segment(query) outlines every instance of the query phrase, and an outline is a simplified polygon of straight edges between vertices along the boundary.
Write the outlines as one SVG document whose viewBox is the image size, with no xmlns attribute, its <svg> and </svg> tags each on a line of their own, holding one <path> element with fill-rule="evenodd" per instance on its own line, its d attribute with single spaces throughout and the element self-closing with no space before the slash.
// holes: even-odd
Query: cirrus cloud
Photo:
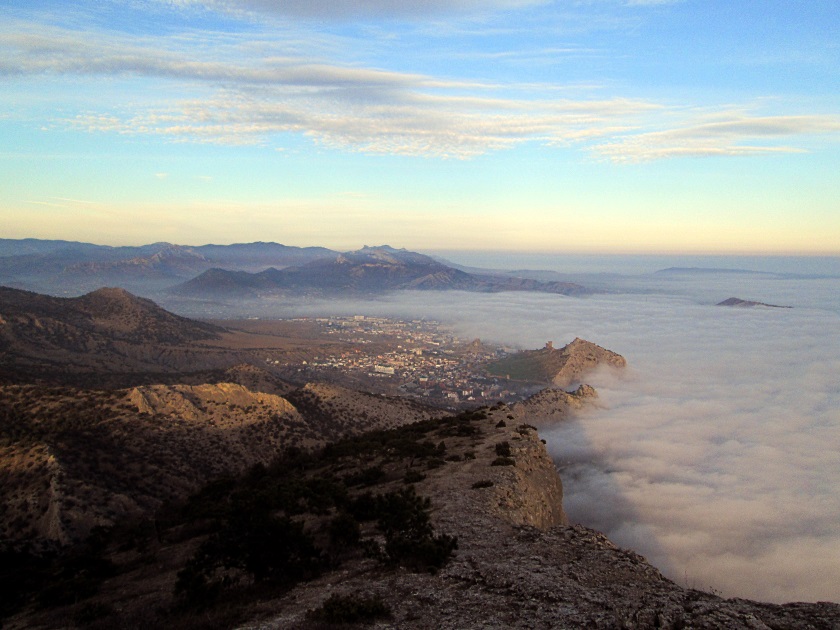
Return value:
<svg viewBox="0 0 840 630">
<path fill-rule="evenodd" d="M 765 115 L 726 110 L 699 119 L 653 101 L 617 95 L 599 98 L 556 98 L 557 85 L 501 84 L 331 62 L 320 57 L 291 53 L 269 37 L 202 35 L 130 37 L 16 22 L 0 29 L 0 77 L 17 80 L 47 75 L 59 77 L 114 77 L 130 82 L 151 81 L 152 90 L 128 101 L 59 117 L 69 126 L 87 131 L 156 136 L 170 141 L 240 145 L 277 145 L 287 133 L 303 135 L 324 146 L 356 152 L 464 159 L 533 142 L 556 147 L 580 147 L 612 162 L 638 162 L 686 156 L 739 156 L 808 150 L 808 137 L 838 137 L 840 117 L 824 115 Z"/>
</svg>

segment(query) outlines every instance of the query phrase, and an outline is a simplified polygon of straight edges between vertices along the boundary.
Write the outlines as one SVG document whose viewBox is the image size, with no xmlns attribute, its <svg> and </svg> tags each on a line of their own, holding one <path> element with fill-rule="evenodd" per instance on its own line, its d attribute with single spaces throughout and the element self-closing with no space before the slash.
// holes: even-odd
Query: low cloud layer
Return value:
<svg viewBox="0 0 840 630">
<path fill-rule="evenodd" d="M 567 511 L 573 520 L 606 532 L 618 544 L 638 550 L 680 585 L 773 601 L 840 600 L 840 494 L 840 389 L 836 383 L 840 368 L 840 279 L 802 281 L 798 298 L 792 282 L 765 277 L 748 297 L 773 302 L 776 281 L 795 309 L 730 309 L 713 305 L 728 296 L 733 279 L 717 273 L 679 286 L 647 276 L 644 294 L 608 295 L 582 299 L 532 294 L 481 295 L 456 293 L 410 295 L 376 302 L 309 305 L 306 311 L 424 316 L 455 322 L 460 334 L 535 348 L 552 339 L 559 346 L 578 335 L 625 355 L 630 367 L 621 379 L 605 373 L 591 378 L 600 393 L 602 407 L 577 420 L 543 433 L 565 481 Z"/>
</svg>

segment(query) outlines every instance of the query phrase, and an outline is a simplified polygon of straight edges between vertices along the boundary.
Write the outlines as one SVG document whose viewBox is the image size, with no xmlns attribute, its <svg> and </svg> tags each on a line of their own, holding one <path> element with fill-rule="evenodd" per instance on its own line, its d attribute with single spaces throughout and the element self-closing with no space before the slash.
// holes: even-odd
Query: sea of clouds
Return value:
<svg viewBox="0 0 840 630">
<path fill-rule="evenodd" d="M 274 308 L 275 315 L 361 314 L 434 318 L 452 324 L 461 336 L 536 349 L 551 339 L 557 348 L 578 336 L 623 354 L 629 363 L 621 377 L 605 371 L 586 379 L 600 391 L 599 406 L 574 420 L 541 431 L 560 470 L 565 486 L 565 506 L 571 520 L 605 532 L 616 543 L 642 553 L 671 579 L 685 586 L 768 601 L 840 600 L 840 279 L 714 274 L 643 274 L 618 281 L 616 292 L 580 298 L 529 293 L 481 294 L 453 292 L 400 294 L 372 302 L 317 302 Z M 714 304 L 732 295 L 795 308 L 725 308 Z"/>
</svg>

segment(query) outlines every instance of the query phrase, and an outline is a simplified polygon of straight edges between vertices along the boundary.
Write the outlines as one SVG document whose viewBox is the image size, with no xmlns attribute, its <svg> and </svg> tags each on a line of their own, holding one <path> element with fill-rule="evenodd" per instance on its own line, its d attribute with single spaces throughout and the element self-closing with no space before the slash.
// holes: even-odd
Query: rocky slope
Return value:
<svg viewBox="0 0 840 630">
<path fill-rule="evenodd" d="M 581 383 L 585 377 L 598 367 L 603 366 L 620 369 L 626 367 L 626 360 L 620 355 L 586 340 L 576 338 L 561 349 L 555 349 L 550 341 L 542 349 L 524 351 L 489 365 L 486 371 L 497 376 L 505 376 L 513 379 L 549 383 L 561 388 L 577 383 Z"/>
<path fill-rule="evenodd" d="M 314 621 L 310 614 L 332 597 L 377 598 L 389 613 L 365 626 L 380 629 L 483 629 L 646 628 L 821 629 L 840 628 L 840 606 L 831 603 L 774 605 L 721 597 L 680 587 L 663 576 L 636 553 L 615 546 L 601 534 L 581 526 L 568 524 L 562 509 L 562 484 L 535 429 L 518 421 L 511 408 L 499 404 L 452 424 L 429 422 L 415 438 L 432 442 L 444 439 L 446 459 L 428 459 L 419 467 L 386 450 L 357 462 L 349 450 L 337 470 L 346 479 L 357 477 L 360 470 L 381 470 L 380 478 L 368 482 L 377 494 L 406 488 L 405 470 L 416 472 L 411 484 L 419 495 L 431 497 L 435 531 L 458 537 L 458 551 L 438 572 L 430 573 L 387 564 L 363 554 L 350 555 L 318 577 L 283 587 L 262 588 L 240 602 L 235 614 L 231 598 L 213 607 L 185 613 L 172 608 L 172 591 L 179 571 L 192 555 L 197 545 L 183 529 L 163 532 L 161 541 L 134 551 L 120 551 L 110 555 L 118 570 L 104 582 L 95 598 L 79 604 L 70 602 L 54 610 L 26 609 L 6 622 L 9 628 L 76 627 L 95 612 L 93 627 L 143 628 L 172 624 L 187 628 L 239 627 L 250 630 L 311 630 L 337 626 Z M 318 526 L 314 516 L 303 521 L 317 534 Z M 369 438 L 376 444 L 384 436 Z"/>
<path fill-rule="evenodd" d="M 436 575 L 399 569 L 385 573 L 371 561 L 359 562 L 295 588 L 262 609 L 263 620 L 241 626 L 250 630 L 314 629 L 306 613 L 321 606 L 331 595 L 377 595 L 389 605 L 391 617 L 373 622 L 370 627 L 381 629 L 485 629 L 670 628 L 795 629 L 840 627 L 840 606 L 831 603 L 772 605 L 742 600 L 726 600 L 709 593 L 683 588 L 665 578 L 636 553 L 615 546 L 601 534 L 578 525 L 568 525 L 557 504 L 563 489 L 536 431 L 513 422 L 509 408 L 496 407 L 482 424 L 483 436 L 468 447 L 476 456 L 429 472 L 427 479 L 416 484 L 418 493 L 433 497 L 434 519 L 439 530 L 458 536 L 458 550 L 454 559 Z M 510 444 L 513 466 L 492 466 L 500 441 Z"/>
<path fill-rule="evenodd" d="M 81 540 L 95 525 L 112 526 L 123 521 L 152 514 L 164 502 L 185 497 L 213 477 L 242 472 L 257 463 L 268 464 L 285 447 L 309 448 L 364 431 L 388 428 L 433 417 L 433 411 L 412 402 L 359 393 L 333 386 L 312 384 L 292 391 L 287 397 L 251 390 L 238 383 L 151 385 L 110 392 L 29 386 L 0 386 L 0 539 L 64 545 Z"/>
</svg>

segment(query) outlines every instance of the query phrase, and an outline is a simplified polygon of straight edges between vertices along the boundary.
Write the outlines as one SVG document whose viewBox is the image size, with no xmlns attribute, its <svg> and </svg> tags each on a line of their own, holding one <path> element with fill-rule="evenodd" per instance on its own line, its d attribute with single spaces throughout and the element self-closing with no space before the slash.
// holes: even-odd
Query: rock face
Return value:
<svg viewBox="0 0 840 630">
<path fill-rule="evenodd" d="M 550 383 L 561 388 L 577 383 L 581 383 L 584 378 L 599 366 L 608 366 L 619 369 L 626 367 L 626 360 L 620 355 L 595 344 L 576 337 L 572 342 L 558 350 L 554 348 L 552 342 L 548 342 L 543 349 L 521 352 L 488 366 L 488 372 L 498 376 L 504 376 L 517 380 L 540 381 Z"/>
<path fill-rule="evenodd" d="M 581 410 L 584 406 L 597 403 L 598 394 L 594 388 L 585 384 L 579 386 L 575 391 L 569 392 L 555 388 L 547 388 L 538 392 L 525 400 L 512 405 L 512 414 L 540 428 L 548 426 L 567 419 L 576 411 Z"/>
<path fill-rule="evenodd" d="M 338 571 L 292 589 L 276 602 L 280 614 L 242 626 L 251 630 L 303 630 L 314 627 L 305 615 L 333 595 L 379 595 L 391 609 L 391 617 L 367 626 L 379 629 L 535 629 L 620 628 L 791 629 L 840 628 L 840 606 L 829 603 L 773 605 L 740 600 L 725 600 L 712 594 L 681 587 L 665 578 L 639 554 L 617 547 L 602 534 L 578 525 L 568 525 L 559 506 L 550 507 L 562 490 L 536 432 L 513 421 L 507 407 L 495 407 L 487 420 L 481 441 L 475 445 L 475 459 L 452 463 L 429 473 L 427 479 L 417 484 L 417 492 L 432 497 L 436 529 L 459 537 L 457 556 L 436 575 L 399 570 L 384 571 L 372 560 L 342 566 Z M 514 466 L 491 466 L 499 441 L 509 443 Z M 475 488 L 475 481 L 493 482 L 491 486 Z M 496 426 L 501 419 L 507 426 Z"/>
</svg>

